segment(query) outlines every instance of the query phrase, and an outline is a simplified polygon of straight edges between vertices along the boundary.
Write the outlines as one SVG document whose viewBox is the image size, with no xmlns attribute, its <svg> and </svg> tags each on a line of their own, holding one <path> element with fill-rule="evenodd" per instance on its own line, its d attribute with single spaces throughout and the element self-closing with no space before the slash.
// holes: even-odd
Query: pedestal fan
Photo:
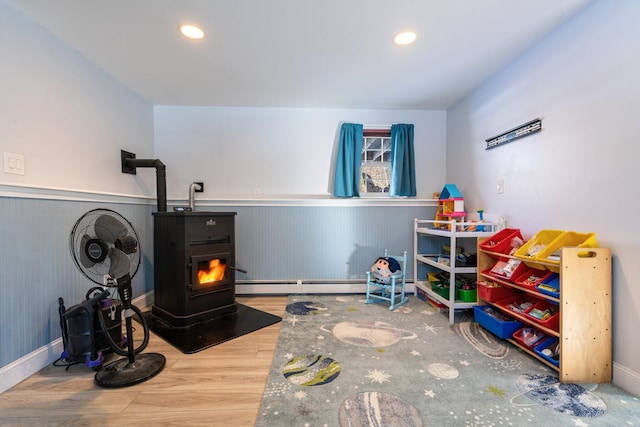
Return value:
<svg viewBox="0 0 640 427">
<path fill-rule="evenodd" d="M 132 293 L 131 280 L 138 271 L 141 256 L 138 243 L 139 239 L 132 225 L 117 212 L 106 209 L 95 209 L 86 213 L 75 223 L 70 236 L 70 249 L 73 260 L 80 271 L 93 282 L 105 287 L 115 289 L 121 301 L 125 318 L 127 345 L 126 351 L 111 339 L 108 333 L 103 334 L 114 352 L 125 357 L 103 366 L 95 375 L 95 380 L 98 385 L 105 387 L 121 387 L 137 384 L 153 377 L 163 369 L 166 361 L 163 355 L 155 353 L 139 354 L 148 345 L 149 329 L 144 317 L 139 309 L 131 303 Z M 144 338 L 141 345 L 136 348 L 134 346 L 132 320 L 133 312 L 137 315 L 143 328 Z M 102 313 L 98 309 L 98 315 L 103 332 L 106 328 Z"/>
</svg>

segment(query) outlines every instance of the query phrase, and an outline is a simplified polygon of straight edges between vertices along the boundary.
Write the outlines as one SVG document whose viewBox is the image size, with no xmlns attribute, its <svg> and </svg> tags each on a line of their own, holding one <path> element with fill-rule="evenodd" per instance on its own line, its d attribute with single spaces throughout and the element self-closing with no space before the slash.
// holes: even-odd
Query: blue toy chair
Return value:
<svg viewBox="0 0 640 427">
<path fill-rule="evenodd" d="M 373 271 L 366 271 L 367 281 L 366 299 L 365 303 L 369 304 L 387 300 L 390 304 L 389 310 L 393 310 L 408 302 L 408 298 L 405 294 L 406 262 L 407 254 L 405 250 L 402 256 L 394 255 L 388 255 L 386 248 L 384 254 L 384 258 L 391 258 L 395 260 L 399 267 L 396 271 L 391 272 L 389 276 L 383 279 Z M 378 265 L 378 260 L 375 264 Z"/>
</svg>

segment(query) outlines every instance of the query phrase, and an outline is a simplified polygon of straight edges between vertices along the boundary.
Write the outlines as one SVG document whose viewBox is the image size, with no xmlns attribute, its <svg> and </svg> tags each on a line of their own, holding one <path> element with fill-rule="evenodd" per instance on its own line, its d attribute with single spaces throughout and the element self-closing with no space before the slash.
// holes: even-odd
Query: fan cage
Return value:
<svg viewBox="0 0 640 427">
<path fill-rule="evenodd" d="M 140 241 L 136 232 L 132 224 L 118 212 L 109 209 L 99 208 L 87 212 L 77 220 L 70 234 L 69 242 L 70 252 L 77 268 L 90 280 L 95 283 L 104 286 L 105 282 L 104 276 L 110 273 L 111 265 L 111 260 L 108 255 L 103 261 L 95 263 L 90 267 L 83 265 L 81 261 L 82 253 L 85 249 L 82 244 L 82 241 L 85 236 L 92 238 L 97 238 L 96 229 L 96 221 L 101 217 L 106 215 L 118 221 L 126 230 L 127 239 L 122 239 L 127 242 L 128 251 L 131 251 L 131 241 L 128 237 L 133 237 L 137 243 L 135 251 L 126 254 L 130 262 L 129 275 L 132 279 L 137 272 L 141 263 L 141 252 Z"/>
</svg>

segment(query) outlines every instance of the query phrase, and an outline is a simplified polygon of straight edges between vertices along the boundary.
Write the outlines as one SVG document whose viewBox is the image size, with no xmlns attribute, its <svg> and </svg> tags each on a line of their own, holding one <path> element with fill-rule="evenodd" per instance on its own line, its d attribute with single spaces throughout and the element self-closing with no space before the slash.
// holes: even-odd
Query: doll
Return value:
<svg viewBox="0 0 640 427">
<path fill-rule="evenodd" d="M 401 269 L 399 262 L 395 258 L 391 257 L 379 257 L 371 268 L 372 275 L 374 281 L 383 284 L 390 284 L 392 281 L 392 276 L 398 276 Z"/>
</svg>

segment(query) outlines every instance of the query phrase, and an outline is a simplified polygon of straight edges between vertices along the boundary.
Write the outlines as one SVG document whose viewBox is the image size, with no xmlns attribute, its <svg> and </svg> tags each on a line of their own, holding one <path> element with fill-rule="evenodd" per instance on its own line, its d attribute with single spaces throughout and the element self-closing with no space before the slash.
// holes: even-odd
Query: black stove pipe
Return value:
<svg viewBox="0 0 640 427">
<path fill-rule="evenodd" d="M 123 160 L 123 167 L 131 168 L 134 169 L 138 167 L 155 167 L 156 169 L 157 202 L 157 208 L 158 212 L 167 212 L 166 182 L 166 169 L 164 163 L 157 159 L 147 159 L 125 158 Z"/>
</svg>

